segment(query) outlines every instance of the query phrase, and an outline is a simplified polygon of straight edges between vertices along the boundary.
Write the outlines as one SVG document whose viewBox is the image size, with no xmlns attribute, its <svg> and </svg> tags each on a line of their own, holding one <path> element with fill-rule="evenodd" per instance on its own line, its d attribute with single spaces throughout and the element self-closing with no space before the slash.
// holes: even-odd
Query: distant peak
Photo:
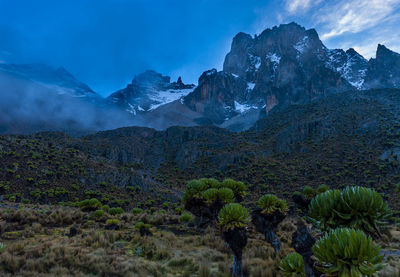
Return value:
<svg viewBox="0 0 400 277">
<path fill-rule="evenodd" d="M 376 54 L 376 58 L 380 58 L 388 56 L 400 56 L 400 54 L 397 53 L 389 49 L 384 45 L 382 44 L 378 44 Z"/>
</svg>

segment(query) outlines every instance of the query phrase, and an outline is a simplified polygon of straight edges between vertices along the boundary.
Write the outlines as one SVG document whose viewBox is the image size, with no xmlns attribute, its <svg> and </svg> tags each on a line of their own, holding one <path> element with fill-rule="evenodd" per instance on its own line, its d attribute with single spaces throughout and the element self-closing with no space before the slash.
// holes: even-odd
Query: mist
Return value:
<svg viewBox="0 0 400 277">
<path fill-rule="evenodd" d="M 74 96 L 68 93 L 67 89 L 46 87 L 46 85 L 18 78 L 0 73 L 0 133 L 15 134 L 27 134 L 40 131 L 57 131 L 66 132 L 72 135 L 82 135 L 102 130 L 113 129 L 124 126 L 129 126 L 134 125 L 139 126 L 143 125 L 138 119 L 134 119 L 127 113 L 119 109 L 96 94 L 80 97 Z"/>
</svg>

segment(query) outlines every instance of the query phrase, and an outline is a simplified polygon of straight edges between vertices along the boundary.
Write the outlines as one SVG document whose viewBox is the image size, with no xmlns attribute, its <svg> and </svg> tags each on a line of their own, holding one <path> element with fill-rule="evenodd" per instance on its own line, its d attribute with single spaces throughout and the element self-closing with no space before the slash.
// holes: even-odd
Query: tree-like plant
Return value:
<svg viewBox="0 0 400 277">
<path fill-rule="evenodd" d="M 242 276 L 242 253 L 243 249 L 247 243 L 246 225 L 248 224 L 250 220 L 248 210 L 241 205 L 237 203 L 231 203 L 224 206 L 220 211 L 218 215 L 218 224 L 221 228 L 222 234 L 223 239 L 227 242 L 234 254 L 233 271 L 233 276 Z"/>
<path fill-rule="evenodd" d="M 333 190 L 327 191 L 316 196 L 311 202 L 309 212 L 313 222 L 320 230 L 327 230 L 342 227 L 347 227 L 364 230 L 364 231 L 372 234 L 376 232 L 380 236 L 380 231 L 379 226 L 384 225 L 386 220 L 390 218 L 391 212 L 387 204 L 383 200 L 381 195 L 372 189 L 355 186 L 353 187 L 346 187 L 343 191 Z"/>
<path fill-rule="evenodd" d="M 284 200 L 280 199 L 274 195 L 270 194 L 263 195 L 265 196 L 260 197 L 258 201 L 257 202 L 257 207 L 261 208 L 263 214 L 271 214 L 277 211 L 283 214 L 287 213 L 288 207 Z"/>
<path fill-rule="evenodd" d="M 221 184 L 222 187 L 231 189 L 232 190 L 237 201 L 241 202 L 246 193 L 247 189 L 246 185 L 242 182 L 233 180 L 234 179 L 224 179 L 224 180 Z"/>
<path fill-rule="evenodd" d="M 319 264 L 316 268 L 320 271 L 327 274 L 327 276 L 337 276 L 342 277 L 349 276 L 354 277 L 377 276 L 377 271 L 383 268 L 382 260 L 384 255 L 380 255 L 380 247 L 374 244 L 371 237 L 368 236 L 360 230 L 356 230 L 347 228 L 339 228 L 329 232 L 319 240 L 315 244 L 312 249 L 315 256 Z"/>
<path fill-rule="evenodd" d="M 280 241 L 276 236 L 274 232 L 277 226 L 285 217 L 288 210 L 288 207 L 285 201 L 271 194 L 267 194 L 260 197 L 257 203 L 257 207 L 252 213 L 252 220 L 258 231 L 264 234 L 265 238 L 267 242 L 272 244 L 276 252 L 280 250 Z"/>
<path fill-rule="evenodd" d="M 288 255 L 283 259 L 281 260 L 279 268 L 284 277 L 305 277 L 305 268 L 303 258 L 300 254 L 299 254 L 295 252 Z"/>
<path fill-rule="evenodd" d="M 83 211 L 94 211 L 101 208 L 102 206 L 101 202 L 95 198 L 91 198 L 93 199 L 86 199 L 78 203 L 79 208 Z"/>
<path fill-rule="evenodd" d="M 217 180 L 212 178 L 203 178 L 198 180 L 193 180 L 188 183 L 182 199 L 184 203 L 185 208 L 195 215 L 196 215 L 198 225 L 203 226 L 216 221 L 218 213 L 224 204 L 230 203 L 241 198 L 245 193 L 245 187 L 243 183 L 228 179 L 221 183 Z"/>
</svg>

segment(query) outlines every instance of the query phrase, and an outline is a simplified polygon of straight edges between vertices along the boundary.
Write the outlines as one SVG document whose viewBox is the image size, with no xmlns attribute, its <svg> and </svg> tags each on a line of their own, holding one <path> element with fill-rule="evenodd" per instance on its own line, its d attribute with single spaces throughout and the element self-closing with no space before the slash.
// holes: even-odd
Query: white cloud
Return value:
<svg viewBox="0 0 400 277">
<path fill-rule="evenodd" d="M 321 36 L 321 39 L 329 39 L 343 34 L 347 32 L 354 33 L 360 32 L 384 23 L 388 21 L 400 18 L 400 14 L 395 12 L 400 5 L 400 0 L 357 0 L 345 1 L 343 0 L 333 6 L 328 4 L 323 7 L 313 15 L 317 24 L 321 26 L 325 30 Z"/>
<path fill-rule="evenodd" d="M 300 12 L 304 12 L 311 8 L 313 6 L 315 6 L 319 4 L 322 0 L 286 0 L 285 2 L 287 11 L 292 14 Z"/>
</svg>

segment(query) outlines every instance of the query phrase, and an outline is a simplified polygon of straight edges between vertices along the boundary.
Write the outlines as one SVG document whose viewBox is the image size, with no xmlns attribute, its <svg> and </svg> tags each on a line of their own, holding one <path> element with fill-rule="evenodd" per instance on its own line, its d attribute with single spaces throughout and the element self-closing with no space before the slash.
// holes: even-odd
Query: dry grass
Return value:
<svg viewBox="0 0 400 277">
<path fill-rule="evenodd" d="M 16 208 L 0 209 L 0 240 L 7 246 L 0 254 L 0 266 L 1 276 L 171 276 L 181 276 L 218 277 L 229 276 L 233 258 L 230 250 L 220 236 L 218 230 L 210 227 L 201 232 L 178 221 L 179 216 L 174 214 L 146 213 L 135 215 L 126 213 L 114 217 L 119 219 L 120 230 L 105 230 L 104 220 L 99 221 L 93 220 L 91 216 L 73 208 L 42 206 L 27 206 L 21 209 Z M 249 226 L 248 243 L 244 250 L 243 259 L 243 269 L 250 277 L 261 277 L 280 276 L 278 268 L 281 258 L 294 251 L 290 246 L 292 233 L 295 229 L 295 219 L 287 218 L 278 227 L 277 234 L 282 242 L 282 250 L 276 255 L 272 247 L 264 241 L 264 237 Z M 393 228 L 383 244 L 387 249 L 398 249 L 400 241 L 399 229 Z M 379 276 L 400 276 L 399 259 L 389 258 L 387 267 Z M 142 237 L 134 226 L 139 221 L 150 223 L 153 236 Z M 78 232 L 76 236 L 68 237 L 71 227 L 75 227 Z"/>
</svg>

